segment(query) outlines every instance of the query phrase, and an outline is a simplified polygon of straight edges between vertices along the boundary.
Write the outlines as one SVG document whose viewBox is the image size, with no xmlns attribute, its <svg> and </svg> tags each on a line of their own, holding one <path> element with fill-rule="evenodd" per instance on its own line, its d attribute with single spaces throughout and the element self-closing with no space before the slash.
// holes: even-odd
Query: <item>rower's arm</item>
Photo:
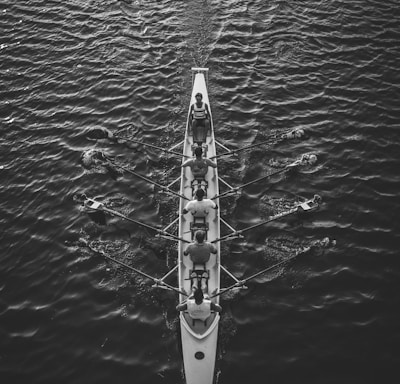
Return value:
<svg viewBox="0 0 400 384">
<path fill-rule="evenodd" d="M 193 116 L 194 104 L 192 104 L 190 108 L 189 114 L 189 118 L 191 122 L 193 120 Z"/>
<path fill-rule="evenodd" d="M 181 168 L 189 166 L 191 166 L 193 161 L 192 159 L 189 159 L 185 161 L 180 167 Z"/>
<path fill-rule="evenodd" d="M 208 103 L 204 103 L 205 105 L 205 109 L 207 113 L 207 117 L 209 118 L 210 114 L 208 105 L 206 104 Z"/>
<path fill-rule="evenodd" d="M 189 201 L 184 208 L 182 212 L 183 214 L 187 214 L 190 210 L 193 203 L 190 202 L 192 201 Z"/>
<path fill-rule="evenodd" d="M 211 302 L 211 310 L 215 311 L 216 312 L 220 312 L 222 311 L 222 307 L 218 304 Z"/>
<path fill-rule="evenodd" d="M 209 199 L 206 200 L 209 201 L 210 206 L 211 208 L 216 210 L 218 209 L 218 205 L 213 201 Z"/>
<path fill-rule="evenodd" d="M 207 165 L 213 168 L 217 168 L 217 164 L 211 160 L 209 159 L 205 159 L 207 163 Z"/>
</svg>

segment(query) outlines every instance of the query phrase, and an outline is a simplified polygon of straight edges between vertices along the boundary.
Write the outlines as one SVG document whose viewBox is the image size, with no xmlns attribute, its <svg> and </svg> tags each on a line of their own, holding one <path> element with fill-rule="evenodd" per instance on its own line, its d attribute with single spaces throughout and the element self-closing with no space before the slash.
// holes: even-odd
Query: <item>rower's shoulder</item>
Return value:
<svg viewBox="0 0 400 384">
<path fill-rule="evenodd" d="M 196 160 L 192 159 L 189 159 L 185 161 L 184 162 L 182 165 L 189 165 L 194 164 L 192 163 Z"/>
<path fill-rule="evenodd" d="M 207 160 L 205 161 L 210 165 L 212 165 L 215 166 L 213 165 L 217 166 L 215 162 L 210 159 L 207 158 L 203 160 Z"/>
</svg>

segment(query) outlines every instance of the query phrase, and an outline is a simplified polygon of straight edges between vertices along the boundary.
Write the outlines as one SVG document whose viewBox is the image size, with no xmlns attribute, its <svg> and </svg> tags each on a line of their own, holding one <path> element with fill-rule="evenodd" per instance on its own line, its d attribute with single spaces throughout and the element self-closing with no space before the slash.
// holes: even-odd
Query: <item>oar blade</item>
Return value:
<svg viewBox="0 0 400 384">
<path fill-rule="evenodd" d="M 88 212 L 88 215 L 91 220 L 97 224 L 103 226 L 107 225 L 107 219 L 105 214 L 103 213 L 105 212 L 97 211 L 90 211 L 92 212 Z"/>
</svg>

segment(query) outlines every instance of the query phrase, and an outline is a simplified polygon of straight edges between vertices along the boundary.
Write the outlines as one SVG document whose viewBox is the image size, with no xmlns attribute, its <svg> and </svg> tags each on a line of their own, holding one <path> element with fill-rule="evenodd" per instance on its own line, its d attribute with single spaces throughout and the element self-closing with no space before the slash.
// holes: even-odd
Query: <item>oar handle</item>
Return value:
<svg viewBox="0 0 400 384">
<path fill-rule="evenodd" d="M 158 235 L 156 236 L 170 240 L 172 239 L 177 241 L 181 241 L 190 244 L 191 242 L 185 239 L 178 236 L 172 234 L 168 232 L 166 232 L 162 230 L 158 230 Z"/>
<path fill-rule="evenodd" d="M 236 188 L 231 188 L 230 190 L 223 192 L 220 194 L 218 194 L 211 198 L 211 200 L 215 200 L 224 197 L 226 197 L 232 194 L 238 193 L 240 192 L 238 192 L 241 187 L 234 187 Z"/>
<path fill-rule="evenodd" d="M 211 242 L 211 243 L 215 243 L 228 240 L 239 238 L 243 238 L 242 234 L 241 236 L 242 230 L 239 230 L 216 239 L 212 241 Z"/>
</svg>

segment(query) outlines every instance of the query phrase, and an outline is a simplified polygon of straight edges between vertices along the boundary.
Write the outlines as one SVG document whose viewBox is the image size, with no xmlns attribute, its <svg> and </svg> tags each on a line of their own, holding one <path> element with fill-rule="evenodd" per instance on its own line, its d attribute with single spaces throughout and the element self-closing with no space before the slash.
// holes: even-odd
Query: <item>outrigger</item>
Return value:
<svg viewBox="0 0 400 384">
<path fill-rule="evenodd" d="M 293 214 L 313 211 L 317 209 L 321 199 L 317 194 L 313 198 L 294 205 L 291 209 L 272 216 L 262 222 L 240 230 L 236 230 L 220 217 L 219 208 L 210 211 L 207 215 L 199 216 L 189 214 L 183 215 L 182 211 L 188 201 L 192 200 L 198 187 L 203 189 L 207 197 L 214 200 L 219 207 L 219 199 L 237 193 L 241 189 L 279 173 L 286 172 L 303 164 L 298 160 L 282 169 L 237 187 L 232 187 L 218 176 L 218 168 L 209 169 L 205 177 L 201 179 L 195 179 L 189 167 L 182 167 L 180 177 L 167 186 L 163 186 L 110 159 L 106 159 L 115 166 L 153 184 L 165 192 L 171 193 L 179 198 L 179 216 L 165 228 L 157 228 L 129 217 L 117 211 L 108 208 L 102 203 L 94 199 L 85 197 L 84 206 L 88 212 L 100 212 L 115 216 L 154 231 L 160 237 L 178 242 L 176 264 L 163 278 L 156 278 L 111 257 L 94 247 L 90 249 L 118 264 L 153 281 L 155 287 L 167 289 L 178 293 L 180 303 L 184 303 L 190 295 L 194 279 L 206 272 L 206 293 L 213 302 L 218 304 L 221 295 L 233 289 L 245 288 L 245 284 L 256 277 L 285 263 L 303 253 L 309 251 L 312 247 L 305 247 L 290 258 L 268 267 L 240 281 L 221 264 L 220 242 L 240 237 L 247 231 Z M 184 372 L 186 384 L 213 384 L 215 377 L 215 367 L 220 313 L 212 312 L 206 320 L 199 320 L 192 318 L 190 312 L 186 310 L 179 313 Z M 194 142 L 190 119 L 190 105 L 189 109 L 184 140 L 168 150 L 149 144 L 141 143 L 182 157 L 182 162 L 193 157 L 195 149 L 200 146 L 205 157 L 216 161 L 219 157 L 231 155 L 241 150 L 250 149 L 257 145 L 274 143 L 302 135 L 291 132 L 276 136 L 271 140 L 236 150 L 230 150 L 215 140 L 211 110 L 209 106 L 209 126 L 207 135 L 200 144 Z M 218 250 L 205 264 L 194 265 L 190 258 L 183 255 L 188 244 L 193 242 L 194 234 L 199 228 L 205 232 L 207 241 L 214 244 Z M 204 102 L 210 105 L 207 89 L 208 68 L 192 68 L 193 79 L 192 83 L 191 106 L 195 101 L 195 95 L 201 92 Z M 227 274 L 234 282 L 231 286 L 220 288 L 221 271 Z M 177 272 L 179 286 L 175 287 L 165 282 L 169 277 Z M 231 233 L 221 236 L 221 222 L 229 229 Z M 219 180 L 229 189 L 225 192 L 219 193 Z M 217 144 L 226 151 L 222 154 L 217 156 L 216 149 Z M 171 187 L 180 180 L 180 191 L 176 192 Z M 116 135 L 114 136 L 127 141 L 140 142 L 134 139 Z M 178 234 L 171 232 L 171 228 L 178 223 Z M 182 154 L 174 151 L 179 145 L 183 146 Z"/>
</svg>

